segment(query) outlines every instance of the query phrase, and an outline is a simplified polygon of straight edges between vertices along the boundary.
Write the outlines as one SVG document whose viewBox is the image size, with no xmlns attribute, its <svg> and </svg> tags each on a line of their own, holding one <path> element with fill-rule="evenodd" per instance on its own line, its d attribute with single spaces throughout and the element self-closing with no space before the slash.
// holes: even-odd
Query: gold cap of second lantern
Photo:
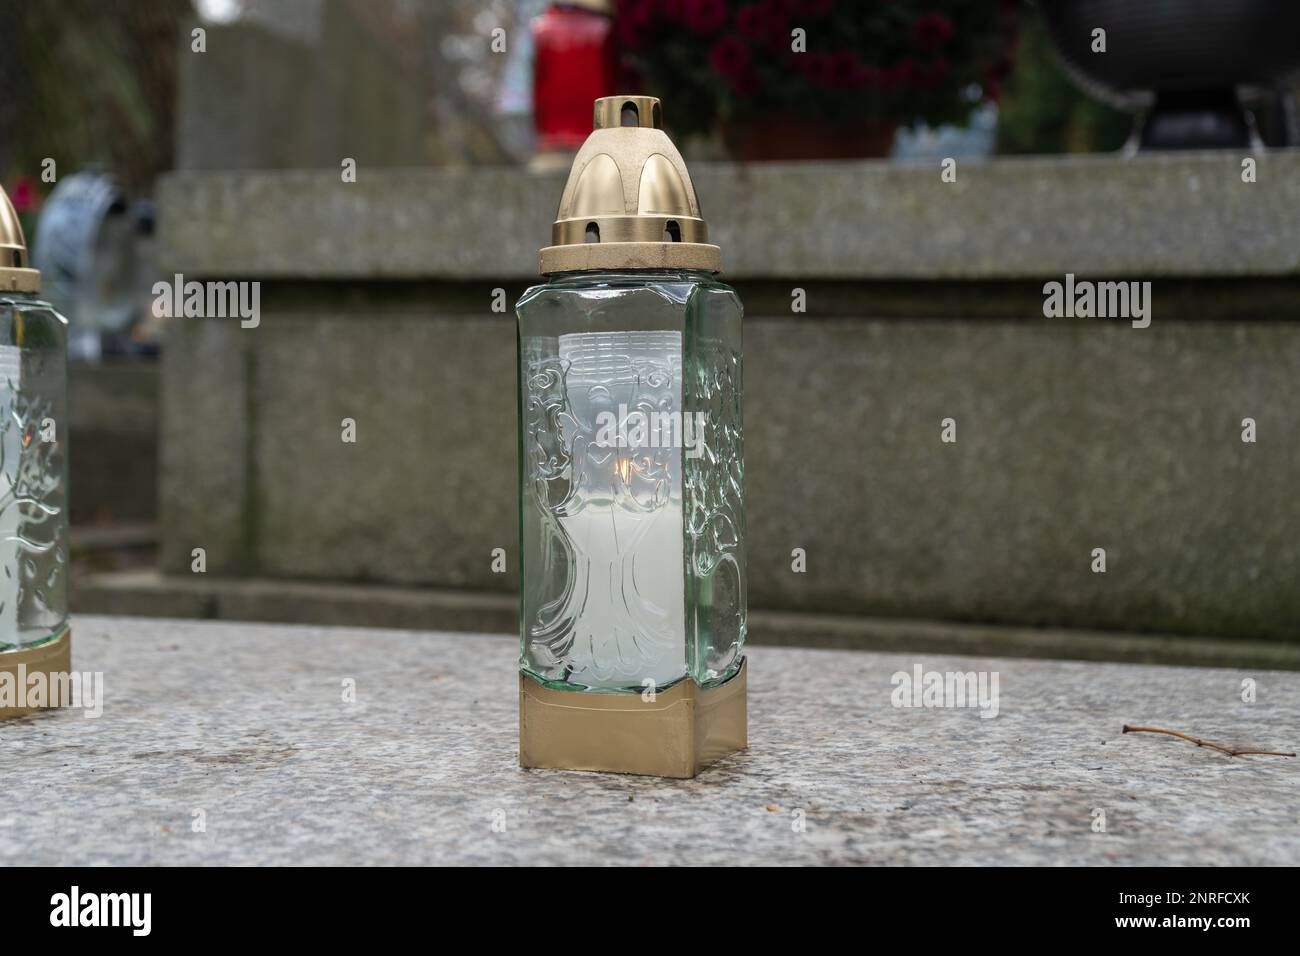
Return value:
<svg viewBox="0 0 1300 956">
<path fill-rule="evenodd" d="M 552 229 L 552 244 L 539 252 L 541 274 L 578 271 L 658 268 L 720 271 L 720 248 L 708 243 L 707 225 L 702 217 L 692 181 L 680 153 L 663 130 L 660 100 L 651 96 L 623 95 L 598 99 L 594 103 L 594 129 L 575 157 Z"/>
<path fill-rule="evenodd" d="M 40 272 L 29 267 L 28 251 L 22 227 L 16 212 L 2 186 L 0 186 L 0 292 L 38 292 L 40 288 Z"/>
</svg>

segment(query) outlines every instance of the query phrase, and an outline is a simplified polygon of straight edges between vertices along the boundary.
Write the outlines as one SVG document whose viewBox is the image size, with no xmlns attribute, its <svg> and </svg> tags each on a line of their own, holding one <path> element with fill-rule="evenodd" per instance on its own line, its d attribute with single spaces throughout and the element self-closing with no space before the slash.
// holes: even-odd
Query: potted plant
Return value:
<svg viewBox="0 0 1300 956">
<path fill-rule="evenodd" d="M 620 0 L 616 28 L 624 62 L 630 69 L 634 83 L 674 104 L 671 122 L 679 134 L 706 133 L 719 126 L 732 155 L 741 160 L 843 158 L 887 155 L 897 125 L 922 120 L 930 123 L 963 122 L 977 98 L 997 100 L 1001 80 L 1010 70 L 1016 38 L 1017 0 L 876 0 L 870 3 L 826 0 Z"/>
</svg>

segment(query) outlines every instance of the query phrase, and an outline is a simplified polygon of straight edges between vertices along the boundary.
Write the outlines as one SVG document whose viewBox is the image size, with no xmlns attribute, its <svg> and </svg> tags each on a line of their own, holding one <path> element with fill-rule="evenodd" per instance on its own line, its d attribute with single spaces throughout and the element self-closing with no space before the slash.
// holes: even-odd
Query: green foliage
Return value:
<svg viewBox="0 0 1300 956">
<path fill-rule="evenodd" d="M 61 175 L 93 164 L 114 172 L 127 186 L 146 186 L 158 172 L 171 166 L 176 66 L 181 24 L 193 15 L 190 0 L 0 0 L 0 21 L 5 30 L 0 69 L 0 176 L 39 176 L 41 160 L 54 157 Z"/>
<path fill-rule="evenodd" d="M 1013 154 L 1112 151 L 1123 147 L 1133 126 L 1133 116 L 1109 106 L 1082 92 L 1061 66 L 1042 18 L 1036 9 L 1029 7 L 1023 20 L 1022 39 L 1016 70 L 1009 79 L 999 111 L 998 130 L 998 152 Z"/>
</svg>

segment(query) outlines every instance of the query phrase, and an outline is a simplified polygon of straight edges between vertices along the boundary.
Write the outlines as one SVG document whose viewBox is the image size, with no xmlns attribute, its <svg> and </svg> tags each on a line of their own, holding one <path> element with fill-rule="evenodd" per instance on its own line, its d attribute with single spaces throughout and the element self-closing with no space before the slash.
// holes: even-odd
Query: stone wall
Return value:
<svg viewBox="0 0 1300 956">
<path fill-rule="evenodd" d="M 420 56 L 425 47 L 418 37 L 405 37 L 398 56 L 391 47 L 376 41 L 359 5 L 327 0 L 311 7 L 280 9 L 270 6 L 231 24 L 206 24 L 205 51 L 192 56 L 190 29 L 182 32 L 183 53 L 178 57 L 179 83 L 177 167 L 186 170 L 226 170 L 268 168 L 338 168 L 344 156 L 363 164 L 401 165 L 423 162 L 428 155 L 427 67 Z M 270 25 L 282 16 L 294 20 L 296 14 L 305 19 L 277 29 Z"/>
<path fill-rule="evenodd" d="M 745 399 L 751 606 L 766 609 L 1295 640 L 1300 616 L 1300 510 L 1293 505 L 1300 466 L 1300 154 L 1260 156 L 1257 183 L 1242 183 L 1238 156 L 1008 160 L 961 167 L 956 184 L 941 184 L 937 169 L 868 163 L 701 167 L 695 177 L 726 270 L 747 303 Z M 180 173 L 161 188 L 160 241 L 168 274 L 263 281 L 261 326 L 245 330 L 232 320 L 181 320 L 171 331 L 164 359 L 161 497 L 164 572 L 188 573 L 192 547 L 206 548 L 210 575 L 398 584 L 502 592 L 516 588 L 514 319 L 490 310 L 495 287 L 514 300 L 530 280 L 563 180 L 511 171 L 362 171 L 354 185 L 328 173 Z M 1151 280 L 1154 320 L 1143 330 L 1122 320 L 1044 318 L 1042 284 L 1071 272 L 1081 278 Z M 499 546 L 510 554 L 510 573 L 492 574 L 489 556 Z M 808 552 L 808 574 L 791 573 L 791 548 Z M 340 442 L 342 418 L 357 420 L 357 444 Z M 1092 549 L 1106 548 L 1107 573 L 1091 573 Z M 956 443 L 940 441 L 942 419 L 956 420 Z M 1257 422 L 1258 442 L 1240 441 L 1245 417 Z M 804 289 L 807 312 L 791 313 L 793 289 Z"/>
<path fill-rule="evenodd" d="M 155 520 L 157 504 L 159 368 L 150 361 L 107 361 L 99 363 L 70 363 L 68 376 L 70 420 L 69 480 L 71 489 L 71 521 L 78 526 L 94 524 L 109 519 L 131 523 L 150 523 Z"/>
</svg>

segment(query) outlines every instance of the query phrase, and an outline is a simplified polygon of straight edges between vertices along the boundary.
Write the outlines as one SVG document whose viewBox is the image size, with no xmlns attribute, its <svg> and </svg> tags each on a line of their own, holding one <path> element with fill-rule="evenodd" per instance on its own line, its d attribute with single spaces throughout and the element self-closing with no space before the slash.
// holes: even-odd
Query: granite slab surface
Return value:
<svg viewBox="0 0 1300 956">
<path fill-rule="evenodd" d="M 104 713 L 95 719 L 71 708 L 0 723 L 0 864 L 963 864 L 1300 864 L 1300 759 L 1229 756 L 1170 737 L 1120 733 L 1125 722 L 1166 726 L 1229 745 L 1295 750 L 1300 742 L 1300 674 L 757 647 L 750 655 L 750 747 L 688 782 L 518 768 L 516 642 L 502 636 L 80 616 L 74 623 L 74 667 L 104 674 Z M 979 708 L 894 707 L 894 673 L 930 672 L 984 672 L 998 677 L 998 716 L 986 719 Z"/>
</svg>

